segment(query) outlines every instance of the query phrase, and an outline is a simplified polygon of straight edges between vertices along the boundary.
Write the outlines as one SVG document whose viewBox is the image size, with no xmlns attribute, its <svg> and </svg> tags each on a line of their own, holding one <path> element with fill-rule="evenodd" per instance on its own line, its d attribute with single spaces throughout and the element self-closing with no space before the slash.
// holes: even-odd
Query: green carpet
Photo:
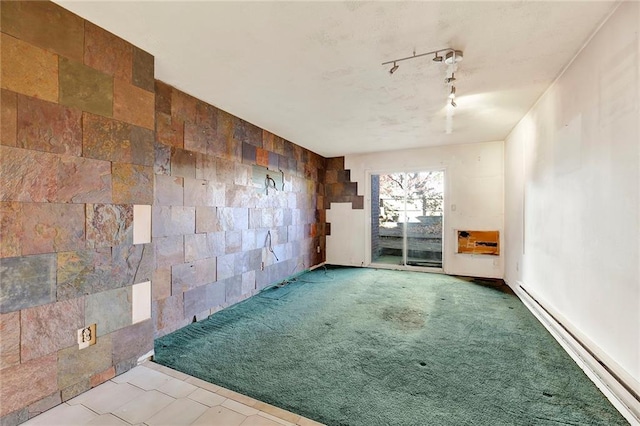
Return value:
<svg viewBox="0 0 640 426">
<path fill-rule="evenodd" d="M 422 273 L 354 268 L 338 268 L 311 272 L 282 287 L 269 289 L 241 303 L 157 340 L 155 346 L 156 362 L 330 425 L 624 425 L 628 424 L 548 333 L 506 286 L 485 281 Z"/>
</svg>

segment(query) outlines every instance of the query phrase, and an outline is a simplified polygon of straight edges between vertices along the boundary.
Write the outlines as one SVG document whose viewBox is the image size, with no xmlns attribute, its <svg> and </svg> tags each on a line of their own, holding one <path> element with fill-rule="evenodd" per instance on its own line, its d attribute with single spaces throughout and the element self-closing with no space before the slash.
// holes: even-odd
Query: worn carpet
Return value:
<svg viewBox="0 0 640 426">
<path fill-rule="evenodd" d="M 337 268 L 310 272 L 283 286 L 269 289 L 243 302 L 157 340 L 155 346 L 156 362 L 329 425 L 624 425 L 628 424 L 534 317 L 507 287 L 494 282 L 423 273 L 355 268 Z"/>
</svg>

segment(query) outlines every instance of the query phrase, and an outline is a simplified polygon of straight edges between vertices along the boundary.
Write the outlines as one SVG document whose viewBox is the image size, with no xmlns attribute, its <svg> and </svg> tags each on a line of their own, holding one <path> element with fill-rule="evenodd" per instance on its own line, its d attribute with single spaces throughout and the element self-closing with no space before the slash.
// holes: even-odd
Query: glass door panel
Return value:
<svg viewBox="0 0 640 426">
<path fill-rule="evenodd" d="M 381 264 L 442 268 L 442 231 L 444 184 L 444 171 L 428 171 L 424 172 L 377 174 L 371 174 L 372 202 L 372 216 L 371 255 L 372 263 Z"/>
</svg>

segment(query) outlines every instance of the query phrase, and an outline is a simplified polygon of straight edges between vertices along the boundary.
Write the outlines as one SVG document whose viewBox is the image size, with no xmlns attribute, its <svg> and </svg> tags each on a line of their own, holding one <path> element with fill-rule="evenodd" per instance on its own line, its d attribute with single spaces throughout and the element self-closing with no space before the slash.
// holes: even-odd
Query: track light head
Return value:
<svg viewBox="0 0 640 426">
<path fill-rule="evenodd" d="M 438 52 L 436 52 L 434 58 L 432 60 L 435 62 L 441 62 L 443 61 L 443 57 L 438 55 Z"/>
<path fill-rule="evenodd" d="M 455 99 L 456 94 L 456 90 L 455 86 L 452 86 L 451 89 L 450 94 L 449 92 L 448 98 L 452 100 Z"/>
<path fill-rule="evenodd" d="M 389 71 L 390 74 L 392 74 L 400 67 L 395 63 L 397 62 L 394 62 L 392 67 Z"/>
<path fill-rule="evenodd" d="M 463 52 L 458 50 L 454 50 L 456 51 L 450 51 L 446 54 L 444 62 L 449 65 L 456 63 L 457 63 L 463 60 Z"/>
<path fill-rule="evenodd" d="M 457 105 L 455 101 L 453 100 L 455 99 L 451 99 L 450 102 L 451 106 L 453 107 L 457 107 Z"/>
<path fill-rule="evenodd" d="M 452 72 L 451 77 L 445 78 L 445 84 L 450 84 L 456 81 L 455 74 L 453 73 Z"/>
</svg>

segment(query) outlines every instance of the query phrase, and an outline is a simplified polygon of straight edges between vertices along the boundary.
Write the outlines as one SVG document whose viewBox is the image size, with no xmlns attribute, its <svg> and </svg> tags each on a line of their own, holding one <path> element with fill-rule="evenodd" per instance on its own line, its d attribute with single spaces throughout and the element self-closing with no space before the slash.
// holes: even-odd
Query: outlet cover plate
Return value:
<svg viewBox="0 0 640 426">
<path fill-rule="evenodd" d="M 77 338 L 79 349 L 83 349 L 95 344 L 96 342 L 96 324 L 90 324 L 92 325 L 77 330 Z"/>
</svg>

